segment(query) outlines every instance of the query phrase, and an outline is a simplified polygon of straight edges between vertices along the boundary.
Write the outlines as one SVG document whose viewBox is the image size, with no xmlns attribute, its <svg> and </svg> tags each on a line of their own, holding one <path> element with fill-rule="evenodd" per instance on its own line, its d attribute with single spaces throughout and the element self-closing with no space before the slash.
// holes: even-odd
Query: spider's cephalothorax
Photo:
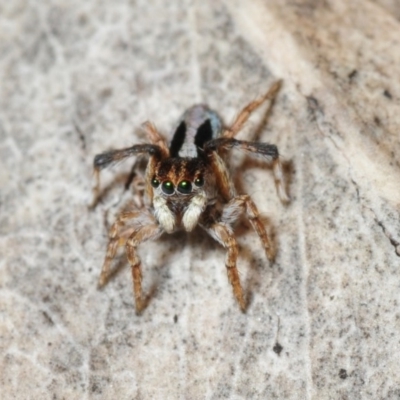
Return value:
<svg viewBox="0 0 400 400">
<path fill-rule="evenodd" d="M 148 202 L 146 207 L 122 211 L 110 231 L 110 239 L 99 282 L 100 287 L 106 283 L 110 275 L 110 265 L 120 244 L 125 243 L 128 259 L 131 264 L 136 308 L 139 313 L 143 308 L 141 282 L 142 278 L 140 260 L 137 254 L 137 246 L 143 241 L 157 238 L 164 232 L 171 233 L 178 229 L 190 232 L 198 225 L 206 231 L 227 249 L 226 268 L 236 299 L 244 312 L 246 305 L 236 266 L 238 250 L 232 227 L 241 214 L 245 214 L 260 238 L 268 258 L 273 261 L 274 253 L 264 226 L 260 219 L 257 207 L 248 195 L 237 195 L 236 191 L 223 158 L 227 150 L 235 148 L 261 156 L 267 163 L 272 164 L 275 181 L 280 198 L 284 202 L 288 202 L 278 150 L 275 145 L 257 142 L 242 141 L 234 138 L 254 110 L 265 101 L 273 98 L 279 88 L 279 81 L 268 92 L 264 97 L 251 103 L 243 109 L 230 128 L 224 128 L 217 114 L 204 105 L 193 106 L 184 113 L 175 130 L 169 148 L 152 123 L 145 124 L 150 143 L 132 146 L 126 149 L 111 151 L 97 155 L 93 161 L 97 179 L 95 191 L 97 198 L 99 191 L 99 171 L 115 162 L 136 155 L 147 154 L 149 158 L 145 176 L 145 190 Z"/>
</svg>

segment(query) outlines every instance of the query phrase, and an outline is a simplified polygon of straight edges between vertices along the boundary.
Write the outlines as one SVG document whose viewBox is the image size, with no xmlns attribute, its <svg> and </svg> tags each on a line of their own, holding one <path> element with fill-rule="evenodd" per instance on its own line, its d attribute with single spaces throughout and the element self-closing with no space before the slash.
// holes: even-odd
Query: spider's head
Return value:
<svg viewBox="0 0 400 400">
<path fill-rule="evenodd" d="M 157 166 L 153 177 L 150 183 L 156 193 L 165 198 L 174 197 L 184 198 L 186 196 L 191 197 L 199 193 L 204 192 L 204 188 L 206 181 L 206 170 L 204 160 L 200 158 L 169 158 L 160 162 Z"/>
<path fill-rule="evenodd" d="M 182 158 L 181 157 L 164 159 L 158 163 L 150 183 L 154 190 L 153 203 L 156 218 L 167 232 L 172 232 L 177 225 L 181 225 L 186 231 L 191 231 L 197 224 L 201 215 L 205 208 L 209 199 L 212 195 L 211 192 L 215 186 L 212 181 L 212 176 L 208 174 L 205 160 L 201 158 Z"/>
</svg>

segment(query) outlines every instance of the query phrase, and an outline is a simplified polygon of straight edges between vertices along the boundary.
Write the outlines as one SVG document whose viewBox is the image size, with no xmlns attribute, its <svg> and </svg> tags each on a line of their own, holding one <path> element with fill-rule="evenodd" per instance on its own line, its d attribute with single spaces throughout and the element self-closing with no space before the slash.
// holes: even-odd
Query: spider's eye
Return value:
<svg viewBox="0 0 400 400">
<path fill-rule="evenodd" d="M 200 187 L 204 185 L 204 181 L 203 177 L 199 176 L 201 177 L 196 178 L 194 182 L 196 186 Z"/>
<path fill-rule="evenodd" d="M 159 186 L 160 182 L 155 178 L 153 178 L 151 182 L 151 186 L 154 188 L 157 188 Z"/>
<path fill-rule="evenodd" d="M 166 181 L 162 183 L 162 191 L 166 194 L 172 194 L 174 191 L 174 187 L 172 182 L 170 181 Z"/>
<path fill-rule="evenodd" d="M 191 193 L 192 189 L 192 185 L 189 181 L 183 180 L 185 181 L 181 181 L 178 185 L 178 190 L 180 193 L 187 194 Z"/>
</svg>

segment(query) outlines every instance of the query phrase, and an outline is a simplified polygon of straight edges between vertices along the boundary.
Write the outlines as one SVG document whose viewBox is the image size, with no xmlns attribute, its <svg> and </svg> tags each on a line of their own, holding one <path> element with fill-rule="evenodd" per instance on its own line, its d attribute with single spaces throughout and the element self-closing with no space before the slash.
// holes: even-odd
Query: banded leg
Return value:
<svg viewBox="0 0 400 400">
<path fill-rule="evenodd" d="M 274 261 L 274 251 L 273 249 L 265 227 L 260 218 L 259 212 L 253 200 L 247 195 L 241 195 L 234 198 L 224 207 L 221 218 L 221 222 L 228 224 L 233 224 L 244 211 L 247 217 L 260 239 L 265 250 L 267 257 L 270 261 Z"/>
<path fill-rule="evenodd" d="M 148 138 L 151 144 L 156 145 L 158 146 L 161 152 L 162 157 L 168 157 L 169 155 L 169 150 L 164 138 L 159 132 L 154 124 L 150 121 L 146 121 L 143 125 L 142 123 L 142 128 L 146 131 Z"/>
<path fill-rule="evenodd" d="M 236 149 L 244 151 L 263 158 L 267 164 L 272 164 L 274 178 L 278 194 L 282 203 L 288 203 L 290 199 L 286 191 L 286 184 L 284 180 L 284 176 L 281 162 L 280 162 L 278 149 L 276 145 L 260 142 L 254 142 L 238 140 L 233 138 L 227 138 L 223 137 L 221 138 L 213 139 L 205 144 L 204 149 L 206 153 L 212 161 L 215 156 L 212 154 L 220 149 Z"/>
<path fill-rule="evenodd" d="M 93 200 L 89 208 L 94 208 L 99 200 L 100 192 L 100 171 L 116 163 L 124 160 L 124 159 L 142 154 L 147 154 L 154 158 L 159 159 L 164 155 L 163 150 L 160 146 L 156 145 L 148 144 L 139 144 L 128 148 L 117 150 L 113 150 L 103 153 L 96 155 L 93 162 L 94 171 L 95 179 L 95 185 L 93 188 Z"/>
<path fill-rule="evenodd" d="M 240 281 L 239 274 L 236 265 L 238 254 L 238 246 L 233 234 L 232 230 L 228 225 L 221 223 L 215 223 L 209 227 L 205 228 L 207 232 L 227 250 L 226 261 L 226 266 L 228 278 L 232 286 L 233 292 L 240 307 L 243 312 L 246 310 L 246 303 L 244 298 L 243 291 Z"/>
<path fill-rule="evenodd" d="M 209 159 L 212 168 L 216 179 L 216 184 L 218 188 L 219 192 L 223 199 L 227 202 L 231 199 L 236 195 L 236 191 L 226 165 L 222 159 L 216 151 L 211 152 Z"/>
<path fill-rule="evenodd" d="M 252 102 L 242 109 L 240 113 L 239 113 L 231 127 L 226 129 L 223 133 L 223 137 L 227 138 L 231 138 L 235 136 L 242 128 L 249 118 L 254 110 L 256 109 L 267 100 L 273 100 L 279 90 L 281 85 L 281 81 L 279 80 L 272 84 L 272 85 L 266 94 L 262 97 Z"/>
<path fill-rule="evenodd" d="M 128 260 L 131 266 L 136 310 L 139 314 L 143 309 L 144 305 L 142 301 L 142 287 L 141 283 L 142 281 L 141 262 L 139 257 L 137 253 L 137 246 L 141 243 L 145 241 L 150 239 L 154 239 L 160 236 L 162 232 L 160 226 L 154 223 L 153 225 L 149 225 L 143 226 L 130 235 L 126 243 L 126 248 Z"/>
<path fill-rule="evenodd" d="M 98 283 L 98 287 L 101 288 L 107 283 L 110 276 L 110 269 L 111 263 L 115 256 L 119 246 L 125 244 L 125 239 L 119 235 L 121 227 L 123 227 L 126 221 L 137 217 L 138 213 L 137 211 L 126 211 L 121 213 L 111 227 L 109 233 L 109 241 L 105 258 L 102 268 Z"/>
</svg>

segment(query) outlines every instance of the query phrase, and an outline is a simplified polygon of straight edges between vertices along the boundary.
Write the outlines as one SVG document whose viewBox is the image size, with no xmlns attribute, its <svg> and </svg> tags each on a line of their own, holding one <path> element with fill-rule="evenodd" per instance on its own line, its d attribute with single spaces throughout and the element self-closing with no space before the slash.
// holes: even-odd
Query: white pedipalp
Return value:
<svg viewBox="0 0 400 400">
<path fill-rule="evenodd" d="M 197 195 L 193 197 L 183 216 L 182 221 L 183 227 L 184 225 L 185 230 L 189 232 L 192 231 L 197 224 L 202 213 L 203 212 L 207 202 L 207 197 L 202 193 Z"/>
<path fill-rule="evenodd" d="M 155 217 L 160 224 L 167 233 L 171 233 L 174 231 L 176 223 L 175 216 L 169 208 L 165 199 L 159 196 L 155 196 L 153 200 L 154 212 Z"/>
</svg>

